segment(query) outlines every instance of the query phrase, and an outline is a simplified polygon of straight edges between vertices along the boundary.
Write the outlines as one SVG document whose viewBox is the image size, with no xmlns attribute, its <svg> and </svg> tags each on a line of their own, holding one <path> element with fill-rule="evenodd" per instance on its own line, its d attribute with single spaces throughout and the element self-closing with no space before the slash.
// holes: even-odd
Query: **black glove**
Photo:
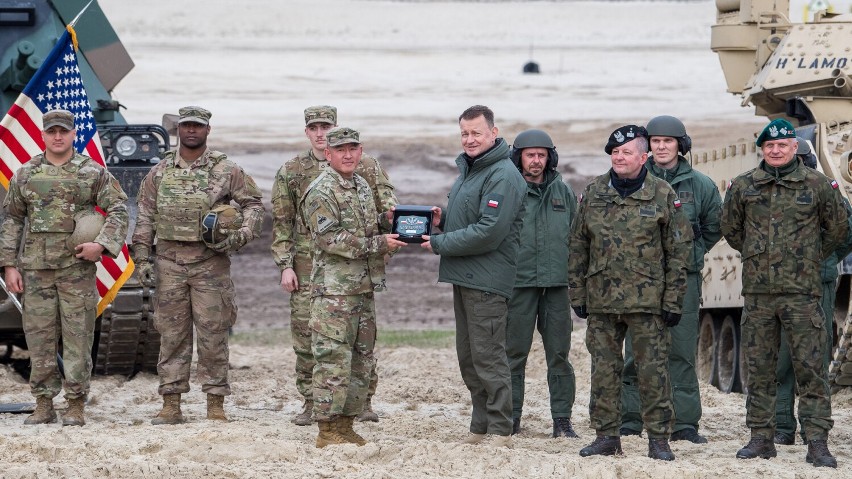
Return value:
<svg viewBox="0 0 852 479">
<path fill-rule="evenodd" d="M 667 327 L 673 327 L 678 325 L 681 319 L 682 314 L 678 313 L 674 313 L 667 311 L 663 311 L 663 318 L 664 322 Z"/>
<path fill-rule="evenodd" d="M 587 309 L 585 305 L 581 305 L 583 306 L 572 306 L 572 308 L 574 312 L 578 317 L 582 319 L 586 319 L 588 317 L 588 313 Z"/>
<path fill-rule="evenodd" d="M 692 224 L 692 228 L 694 237 L 693 240 L 697 241 L 697 240 L 701 239 L 702 235 L 701 228 L 699 224 Z"/>
</svg>

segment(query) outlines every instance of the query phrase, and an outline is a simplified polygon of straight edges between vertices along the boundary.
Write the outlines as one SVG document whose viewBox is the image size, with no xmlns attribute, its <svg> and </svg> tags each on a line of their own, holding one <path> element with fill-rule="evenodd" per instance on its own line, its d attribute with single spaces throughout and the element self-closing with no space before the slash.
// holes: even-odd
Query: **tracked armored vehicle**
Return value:
<svg viewBox="0 0 852 479">
<path fill-rule="evenodd" d="M 789 0 L 716 0 L 717 20 L 711 31 L 711 49 L 718 54 L 729 92 L 741 96 L 743 106 L 754 106 L 756 115 L 770 119 L 785 118 L 795 125 L 798 136 L 807 139 L 818 159 L 818 169 L 841 184 L 841 192 L 848 198 L 852 189 L 852 169 L 849 164 L 852 153 L 852 46 L 852 14 L 838 15 L 817 12 L 811 22 L 794 24 L 788 20 Z M 704 270 L 697 369 L 701 380 L 715 385 L 724 392 L 741 392 L 746 389 L 747 375 L 741 355 L 739 328 L 743 303 L 740 254 L 723 240 L 707 254 Z M 835 309 L 834 354 L 829 374 L 833 389 L 852 385 L 852 323 L 850 319 L 850 279 L 852 275 L 852 257 L 848 257 L 839 265 L 840 273 Z M 694 154 L 692 166 L 713 178 L 724 197 L 730 180 L 759 164 L 760 152 L 755 145 L 756 132 L 750 132 L 739 140 L 722 148 Z"/>
<path fill-rule="evenodd" d="M 128 124 L 119 111 L 121 105 L 111 97 L 111 91 L 134 66 L 132 61 L 97 3 L 93 2 L 81 17 L 75 27 L 79 44 L 78 61 L 83 82 L 100 136 L 107 165 L 127 193 L 132 232 L 136 216 L 136 198 L 141 181 L 169 146 L 169 135 L 161 125 Z M 0 3 L 0 116 L 8 111 L 70 22 L 88 4 L 88 0 L 8 0 Z M 151 287 L 142 284 L 134 273 L 118 293 L 115 299 L 98 318 L 93 352 L 95 374 L 132 374 L 139 371 L 155 372 L 159 349 L 159 335 L 154 328 L 150 305 Z M 4 358 L 9 361 L 14 347 L 26 348 L 20 312 L 4 289 L 0 294 L 0 343 L 6 346 Z M 6 191 L 0 187 L 0 201 Z"/>
</svg>

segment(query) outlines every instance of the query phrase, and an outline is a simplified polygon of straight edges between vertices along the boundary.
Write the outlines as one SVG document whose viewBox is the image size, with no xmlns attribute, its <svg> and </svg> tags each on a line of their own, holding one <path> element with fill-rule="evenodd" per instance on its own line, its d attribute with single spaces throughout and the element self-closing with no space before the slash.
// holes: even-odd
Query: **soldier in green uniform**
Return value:
<svg viewBox="0 0 852 479">
<path fill-rule="evenodd" d="M 441 256 L 438 281 L 452 283 L 456 324 L 456 344 L 461 375 L 471 395 L 472 413 L 469 434 L 463 441 L 470 444 L 481 443 L 489 434 L 492 446 L 511 447 L 512 417 L 512 395 L 511 376 L 506 351 L 507 301 L 513 291 L 523 214 L 523 201 L 527 191 L 525 181 L 509 158 L 509 146 L 498 135 L 493 112 L 486 106 L 476 105 L 465 110 L 459 118 L 463 153 L 455 159 L 460 173 L 448 196 L 448 205 L 441 225 L 442 233 L 424 237 L 422 247 Z"/>
<path fill-rule="evenodd" d="M 741 329 L 741 343 L 748 373 L 747 425 L 751 430 L 751 440 L 735 456 L 742 459 L 775 457 L 777 453 L 773 442 L 775 431 L 776 371 L 782 327 L 787 335 L 799 395 L 799 413 L 808 447 L 806 461 L 817 467 L 837 467 L 837 462 L 827 448 L 828 433 L 832 426 L 830 394 L 824 357 L 828 340 L 819 299 L 823 295 L 820 266 L 846 239 L 849 227 L 838 184 L 796 159 L 797 144 L 794 127 L 785 119 L 776 119 L 769 123 L 755 141 L 764 156 L 759 166 L 735 178 L 726 195 L 723 207 L 722 231 L 730 246 L 741 252 L 743 263 L 742 275 L 744 307 Z"/>
<path fill-rule="evenodd" d="M 695 443 L 707 443 L 706 438 L 698 433 L 699 423 L 702 413 L 699 386 L 695 365 L 699 324 L 699 311 L 704 255 L 721 239 L 720 222 L 722 201 L 718 189 L 710 178 L 693 169 L 684 156 L 691 150 L 691 141 L 682 122 L 672 116 L 658 116 L 649 121 L 647 128 L 652 156 L 646 166 L 651 174 L 668 182 L 676 192 L 686 215 L 692 227 L 694 239 L 688 265 L 687 291 L 682 308 L 681 321 L 677 326 L 670 328 L 671 342 L 669 350 L 668 367 L 672 390 L 672 397 L 675 413 L 675 420 L 671 441 L 686 440 Z M 643 427 L 637 377 L 631 342 L 627 339 L 625 347 L 625 364 L 622 392 L 622 418 L 621 435 L 638 435 Z"/>
<path fill-rule="evenodd" d="M 514 289 L 508 304 L 508 317 L 506 333 L 506 350 L 512 377 L 512 395 L 513 435 L 519 432 L 524 400 L 525 380 L 525 369 L 535 329 L 541 334 L 545 352 L 551 416 L 553 420 L 552 437 L 578 437 L 571 424 L 571 415 L 575 397 L 575 379 L 574 370 L 568 358 L 573 326 L 569 304 L 566 254 L 571 222 L 576 215 L 577 201 L 573 192 L 556 169 L 558 156 L 550 136 L 542 130 L 527 130 L 517 135 L 513 145 L 511 159 L 527 181 L 527 193 L 524 205 L 524 221 L 520 236 L 520 245 Z"/>
<path fill-rule="evenodd" d="M 581 456 L 622 454 L 619 432 L 621 420 L 621 376 L 624 365 L 622 349 L 626 333 L 630 330 L 642 405 L 642 419 L 649 436 L 649 458 L 671 461 L 675 458 L 668 443 L 674 420 L 668 369 L 669 328 L 678 324 L 687 287 L 687 268 L 692 245 L 692 231 L 677 195 L 668 183 L 649 174 L 646 168 L 648 145 L 646 130 L 632 124 L 616 129 L 610 136 L 604 151 L 611 155 L 612 167 L 609 172 L 594 179 L 586 188 L 580 199 L 578 215 L 572 226 L 568 260 L 568 271 L 572 308 L 579 317 L 588 319 L 586 343 L 592 359 L 589 416 L 597 435 L 594 442 L 580 451 Z"/>
<path fill-rule="evenodd" d="M 116 258 L 123 247 L 128 227 L 127 198 L 116 179 L 103 167 L 88 157 L 74 152 L 75 133 L 74 114 L 66 110 L 52 110 L 43 115 L 43 138 L 46 150 L 20 167 L 11 179 L 4 205 L 5 216 L 0 237 L 0 254 L 9 293 L 23 293 L 23 326 L 32 364 L 29 384 L 37 402 L 36 411 L 25 420 L 25 424 L 40 424 L 56 422 L 53 399 L 63 387 L 56 356 L 60 335 L 62 340 L 65 381 L 64 386 L 68 407 L 62 425 L 85 425 L 84 406 L 89 389 L 92 364 L 91 354 L 99 295 L 96 288 L 96 263 L 104 252 Z M 106 212 L 105 223 L 93 241 L 75 245 L 65 244 L 75 231 L 75 214 L 94 211 L 95 206 Z M 22 240 L 24 244 L 22 257 L 17 257 Z"/>
<path fill-rule="evenodd" d="M 291 420 L 298 425 L 303 426 L 312 424 L 313 399 L 312 394 L 312 374 L 315 363 L 311 350 L 310 307 L 311 238 L 298 210 L 299 201 L 310 183 L 329 167 L 325 157 L 326 133 L 337 124 L 337 109 L 332 106 L 319 105 L 306 108 L 304 112 L 305 122 L 305 133 L 311 144 L 311 148 L 285 163 L 278 171 L 272 189 L 273 239 L 271 248 L 273 257 L 281 272 L 281 287 L 290 294 L 290 324 L 294 350 L 296 354 L 296 381 L 297 389 L 304 399 L 303 410 Z M 384 170 L 376 159 L 363 154 L 356 172 L 370 184 L 378 212 L 387 211 L 397 203 L 394 188 Z M 358 416 L 359 420 L 378 421 L 378 415 L 372 410 L 371 399 L 376 389 L 378 377 L 374 369 L 371 375 L 368 397 L 363 410 Z"/>
<path fill-rule="evenodd" d="M 223 153 L 207 148 L 211 112 L 196 106 L 180 108 L 178 125 L 179 149 L 167 152 L 162 161 L 152 168 L 141 183 L 138 199 L 138 217 L 132 240 L 133 255 L 141 278 L 150 278 L 153 268 L 151 254 L 156 237 L 156 286 L 154 324 L 161 337 L 158 371 L 160 385 L 157 392 L 163 396 L 163 408 L 151 422 L 156 425 L 181 423 L 184 419 L 180 408 L 181 394 L 190 391 L 189 383 L 194 331 L 197 335 L 197 377 L 207 398 L 207 419 L 227 421 L 223 406 L 224 397 L 231 394 L 228 378 L 228 333 L 237 316 L 234 286 L 230 276 L 230 252 L 235 252 L 260 234 L 264 210 L 259 189 L 253 179 Z M 205 241 L 202 220 L 212 210 L 217 210 L 233 201 L 242 209 L 242 221 L 220 241 L 212 244 Z"/>
<path fill-rule="evenodd" d="M 376 335 L 374 292 L 386 289 L 384 271 L 386 254 L 405 245 L 396 234 L 382 234 L 390 231 L 392 212 L 377 214 L 372 190 L 366 180 L 356 173 L 362 150 L 359 132 L 349 128 L 339 127 L 328 131 L 325 153 L 329 166 L 306 189 L 298 207 L 313 242 L 313 257 L 311 275 L 311 309 L 312 351 L 315 362 L 313 373 L 313 413 L 320 430 L 315 444 L 319 448 L 335 444 L 354 443 L 362 446 L 366 441 L 352 429 L 354 417 L 362 411 L 375 361 L 373 354 Z"/>
</svg>

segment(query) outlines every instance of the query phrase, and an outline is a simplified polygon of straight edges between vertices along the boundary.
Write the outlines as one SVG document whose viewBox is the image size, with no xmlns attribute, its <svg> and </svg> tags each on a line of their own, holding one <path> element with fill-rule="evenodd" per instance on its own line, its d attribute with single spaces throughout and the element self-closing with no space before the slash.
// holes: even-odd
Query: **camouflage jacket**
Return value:
<svg viewBox="0 0 852 479">
<path fill-rule="evenodd" d="M 744 294 L 772 294 L 795 293 L 822 296 L 822 288 L 820 270 L 822 261 L 831 256 L 847 238 L 848 226 L 846 209 L 842 202 L 837 183 L 814 170 L 806 167 L 797 159 L 797 167 L 787 175 L 777 178 L 763 169 L 764 161 L 758 167 L 735 178 L 726 194 L 722 214 L 722 231 L 730 246 L 741 253 L 743 263 L 742 280 Z"/>
<path fill-rule="evenodd" d="M 384 263 L 384 256 L 388 251 L 388 245 L 382 233 L 390 233 L 391 225 L 384 214 L 377 214 L 371 188 L 365 179 L 355 173 L 351 181 L 345 179 L 332 168 L 328 168 L 309 185 L 298 206 L 312 238 L 313 246 L 312 269 L 310 279 L 312 296 L 363 294 L 386 289 Z"/>
<path fill-rule="evenodd" d="M 552 287 L 568 285 L 567 268 L 567 257 L 571 223 L 577 212 L 577 200 L 573 190 L 562 181 L 562 176 L 557 171 L 547 171 L 544 183 L 539 185 L 528 183 L 524 207 L 523 224 L 520 235 L 520 250 L 518 255 L 515 287 Z"/>
<path fill-rule="evenodd" d="M 327 161 L 316 158 L 311 149 L 285 163 L 277 172 L 272 191 L 273 242 L 271 248 L 273 258 L 280 270 L 294 268 L 300 282 L 308 282 L 311 268 L 311 253 L 312 241 L 297 209 L 299 202 L 310 184 L 324 171 L 329 168 Z M 388 210 L 397 203 L 393 185 L 376 158 L 363 154 L 361 160 L 355 172 L 367 181 L 372 191 L 378 214 Z"/>
<path fill-rule="evenodd" d="M 649 161 L 648 166 L 649 173 L 668 182 L 672 186 L 681 202 L 683 211 L 691 224 L 699 227 L 701 232 L 700 236 L 694 239 L 688 269 L 690 273 L 702 271 L 704 263 L 704 256 L 721 238 L 721 209 L 722 201 L 718 189 L 712 180 L 704 174 L 693 169 L 683 156 L 679 156 L 677 167 L 669 170 L 663 169 Z"/>
<path fill-rule="evenodd" d="M 610 176 L 607 172 L 588 185 L 580 199 L 578 214 L 572 226 L 568 260 L 570 294 L 572 306 L 585 305 L 590 313 L 616 314 L 633 313 L 661 314 L 662 310 L 680 313 L 687 288 L 686 276 L 693 235 L 691 227 L 675 193 L 669 184 L 648 174 L 641 188 L 623 199 L 610 184 Z"/>
<path fill-rule="evenodd" d="M 260 191 L 253 179 L 223 153 L 208 149 L 185 170 L 176 165 L 176 151 L 167 152 L 163 160 L 152 168 L 141 183 L 138 198 L 138 216 L 132 239 L 132 244 L 143 244 L 149 247 L 153 244 L 159 221 L 174 221 L 160 211 L 163 205 L 185 201 L 187 208 L 181 214 L 185 215 L 187 226 L 200 229 L 200 221 L 209 210 L 216 206 L 234 201 L 241 207 L 243 218 L 242 228 L 251 232 L 248 242 L 260 235 L 264 211 Z M 218 253 L 207 247 L 201 240 L 180 241 L 158 238 L 156 254 L 180 264 L 190 264 L 207 259 Z M 191 180 L 181 189 L 161 188 L 165 176 L 185 176 Z M 199 200 L 200 204 L 190 202 L 190 198 Z"/>
<path fill-rule="evenodd" d="M 73 249 L 65 244 L 74 229 L 74 214 L 79 211 L 92 210 L 97 206 L 107 213 L 105 224 L 94 241 L 105 247 L 105 253 L 115 258 L 120 253 L 125 241 L 128 226 L 127 197 L 116 179 L 103 167 L 87 156 L 78 154 L 62 166 L 51 165 L 40 153 L 20 167 L 11 179 L 8 192 L 4 202 L 5 216 L 0 237 L 0 260 L 3 266 L 17 266 L 17 252 L 23 239 L 24 248 L 19 267 L 26 269 L 60 269 L 85 260 L 77 259 Z M 25 218 L 29 226 L 25 232 Z"/>
</svg>

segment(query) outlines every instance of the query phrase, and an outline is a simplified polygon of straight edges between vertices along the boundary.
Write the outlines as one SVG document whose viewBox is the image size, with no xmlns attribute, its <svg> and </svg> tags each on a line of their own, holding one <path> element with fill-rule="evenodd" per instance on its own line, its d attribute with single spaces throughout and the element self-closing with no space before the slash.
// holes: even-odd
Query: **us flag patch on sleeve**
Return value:
<svg viewBox="0 0 852 479">
<path fill-rule="evenodd" d="M 489 200 L 488 199 L 487 206 L 492 208 L 496 208 L 499 206 L 499 202 L 495 200 Z"/>
<path fill-rule="evenodd" d="M 834 189 L 838 189 L 839 187 L 839 186 L 836 180 L 832 179 L 830 183 L 832 188 Z"/>
<path fill-rule="evenodd" d="M 675 208 L 680 208 L 682 205 L 681 201 L 679 199 L 675 199 L 673 203 Z"/>
</svg>

